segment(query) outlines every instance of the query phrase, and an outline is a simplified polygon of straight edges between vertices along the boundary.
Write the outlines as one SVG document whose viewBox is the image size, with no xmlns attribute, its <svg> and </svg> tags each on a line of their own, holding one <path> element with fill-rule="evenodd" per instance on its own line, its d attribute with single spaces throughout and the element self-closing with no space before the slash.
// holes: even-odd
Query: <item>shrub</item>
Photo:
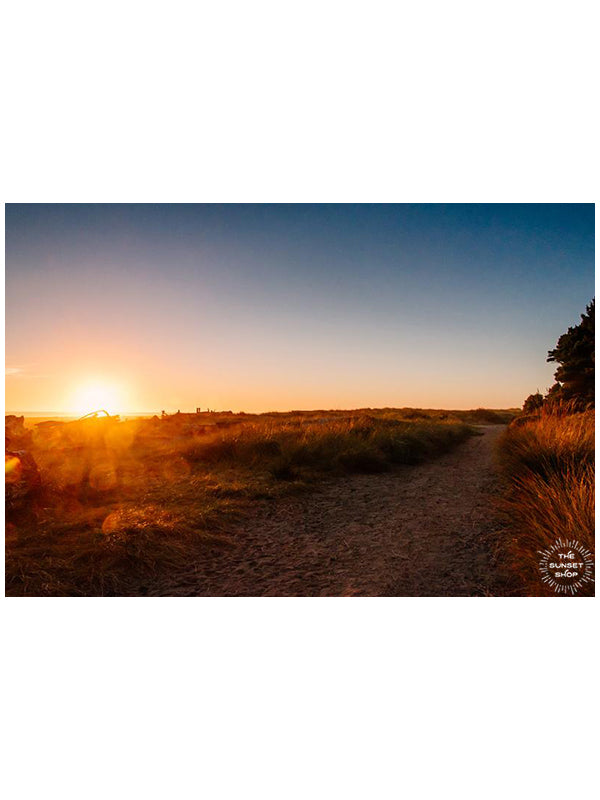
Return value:
<svg viewBox="0 0 600 800">
<path fill-rule="evenodd" d="M 541 393 L 537 392 L 537 393 L 529 395 L 524 402 L 522 410 L 524 414 L 531 414 L 542 408 L 544 402 L 544 398 Z"/>
</svg>

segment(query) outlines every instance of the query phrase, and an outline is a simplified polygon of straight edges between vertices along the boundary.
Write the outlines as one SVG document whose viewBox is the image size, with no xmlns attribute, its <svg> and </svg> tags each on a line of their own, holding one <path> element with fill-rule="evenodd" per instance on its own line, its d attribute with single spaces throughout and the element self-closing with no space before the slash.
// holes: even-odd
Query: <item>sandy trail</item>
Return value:
<svg viewBox="0 0 600 800">
<path fill-rule="evenodd" d="M 481 433 L 435 461 L 385 474 L 351 476 L 326 483 L 316 491 L 282 500 L 244 520 L 231 531 L 237 546 L 210 553 L 172 584 L 153 594 L 207 596 L 332 596 L 346 595 L 379 596 L 468 596 L 500 593 L 488 535 L 496 528 L 491 505 L 497 489 L 492 447 L 505 426 L 480 426 Z"/>
</svg>

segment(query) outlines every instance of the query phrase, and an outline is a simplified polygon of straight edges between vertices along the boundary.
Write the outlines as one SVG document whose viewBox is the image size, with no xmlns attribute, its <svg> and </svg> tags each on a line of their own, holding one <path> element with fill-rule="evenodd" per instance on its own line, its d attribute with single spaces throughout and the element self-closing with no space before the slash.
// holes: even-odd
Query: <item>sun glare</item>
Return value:
<svg viewBox="0 0 600 800">
<path fill-rule="evenodd" d="M 110 414 L 115 414 L 123 410 L 123 391 L 117 385 L 102 381 L 91 381 L 77 387 L 74 392 L 70 401 L 70 411 L 74 414 L 81 416 L 91 412 L 103 409 Z"/>
</svg>

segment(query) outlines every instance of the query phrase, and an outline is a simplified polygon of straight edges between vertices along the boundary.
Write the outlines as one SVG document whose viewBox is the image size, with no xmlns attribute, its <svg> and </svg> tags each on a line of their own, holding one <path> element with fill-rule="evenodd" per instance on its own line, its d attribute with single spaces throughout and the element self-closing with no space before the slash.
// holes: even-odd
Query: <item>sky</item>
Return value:
<svg viewBox="0 0 600 800">
<path fill-rule="evenodd" d="M 547 352 L 569 325 L 576 325 L 594 293 L 594 204 L 306 205 L 6 204 L 6 410 L 81 414 L 106 406 L 110 413 L 211 409 L 256 412 L 272 410 L 393 407 L 460 408 L 521 406 L 527 394 L 550 387 L 556 365 L 546 363 Z"/>
</svg>

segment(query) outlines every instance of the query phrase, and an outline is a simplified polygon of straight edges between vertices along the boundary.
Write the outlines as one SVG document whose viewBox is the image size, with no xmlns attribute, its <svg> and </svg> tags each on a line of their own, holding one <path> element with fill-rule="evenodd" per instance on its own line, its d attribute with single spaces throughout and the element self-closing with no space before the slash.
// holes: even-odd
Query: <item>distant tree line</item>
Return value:
<svg viewBox="0 0 600 800">
<path fill-rule="evenodd" d="M 530 414 L 547 405 L 559 405 L 568 403 L 576 410 L 593 407 L 595 403 L 594 383 L 595 375 L 595 298 L 586 306 L 586 313 L 581 315 L 581 322 L 560 336 L 554 349 L 548 351 L 547 362 L 556 362 L 558 366 L 554 375 L 556 383 L 550 388 L 545 396 L 538 392 L 529 396 L 524 402 L 523 411 Z"/>
</svg>

